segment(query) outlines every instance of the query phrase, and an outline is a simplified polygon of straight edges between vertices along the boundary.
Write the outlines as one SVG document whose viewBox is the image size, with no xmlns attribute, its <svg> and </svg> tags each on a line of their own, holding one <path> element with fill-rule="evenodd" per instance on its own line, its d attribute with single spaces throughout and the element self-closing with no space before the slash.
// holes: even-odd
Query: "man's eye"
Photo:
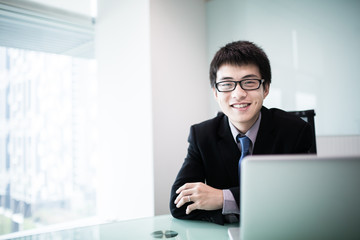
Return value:
<svg viewBox="0 0 360 240">
<path fill-rule="evenodd" d="M 221 87 L 229 87 L 233 86 L 233 83 L 229 82 L 225 83 L 221 83 L 221 85 L 220 83 Z"/>
<path fill-rule="evenodd" d="M 258 82 L 254 80 L 248 80 L 244 81 L 244 84 L 248 86 L 254 85 L 258 84 Z"/>
<path fill-rule="evenodd" d="M 245 83 L 248 84 L 253 84 L 257 82 L 254 80 L 246 80 Z"/>
</svg>

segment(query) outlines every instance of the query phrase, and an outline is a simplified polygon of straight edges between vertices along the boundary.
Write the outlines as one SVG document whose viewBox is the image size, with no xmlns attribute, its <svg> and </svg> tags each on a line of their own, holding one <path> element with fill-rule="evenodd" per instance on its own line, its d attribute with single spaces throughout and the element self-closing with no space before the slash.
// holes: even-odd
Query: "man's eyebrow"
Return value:
<svg viewBox="0 0 360 240">
<path fill-rule="evenodd" d="M 242 77 L 242 79 L 249 78 L 258 78 L 260 77 L 254 74 L 249 74 L 247 75 Z"/>
<path fill-rule="evenodd" d="M 233 80 L 235 78 L 229 77 L 224 77 L 219 80 Z"/>
<path fill-rule="evenodd" d="M 260 77 L 254 74 L 249 74 L 244 76 L 240 79 L 243 79 L 254 78 L 258 79 Z M 223 77 L 219 80 L 234 80 L 234 78 L 232 77 Z"/>
</svg>

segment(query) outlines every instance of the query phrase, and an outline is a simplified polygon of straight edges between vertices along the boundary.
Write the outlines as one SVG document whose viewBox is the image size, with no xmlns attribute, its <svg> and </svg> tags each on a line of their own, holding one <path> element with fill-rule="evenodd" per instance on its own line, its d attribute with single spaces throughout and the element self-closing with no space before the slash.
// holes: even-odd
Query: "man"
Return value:
<svg viewBox="0 0 360 240">
<path fill-rule="evenodd" d="M 232 222 L 238 218 L 240 202 L 239 171 L 238 165 L 242 150 L 237 137 L 248 137 L 249 141 L 249 154 L 275 154 L 308 153 L 313 143 L 311 126 L 301 119 L 297 117 L 278 109 L 268 109 L 263 106 L 263 101 L 269 93 L 271 78 L 271 70 L 269 61 L 264 51 L 253 43 L 246 41 L 238 41 L 226 45 L 215 54 L 210 66 L 210 80 L 214 95 L 222 111 L 214 118 L 192 126 L 190 130 L 188 153 L 172 187 L 171 193 L 170 206 L 171 213 L 175 218 L 203 220 L 223 224 L 228 221 Z"/>
</svg>

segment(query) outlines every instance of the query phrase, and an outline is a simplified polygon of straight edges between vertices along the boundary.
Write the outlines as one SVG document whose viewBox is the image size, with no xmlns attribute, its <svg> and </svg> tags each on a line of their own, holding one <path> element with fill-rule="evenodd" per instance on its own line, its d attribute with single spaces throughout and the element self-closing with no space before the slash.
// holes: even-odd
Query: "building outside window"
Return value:
<svg viewBox="0 0 360 240">
<path fill-rule="evenodd" d="M 87 30 L 81 34 L 65 21 L 46 18 L 38 12 L 32 14 L 33 23 L 27 19 L 23 23 L 20 16 L 25 14 L 23 9 L 14 17 L 13 13 L 16 6 L 0 3 L 0 83 L 0 234 L 29 229 L 47 225 L 91 217 L 96 215 L 96 178 L 97 134 L 96 126 L 97 104 L 96 63 L 93 57 L 92 49 L 93 33 Z M 54 43 L 50 38 L 58 38 L 62 34 L 64 38 Z M 51 31 L 55 26 L 59 27 L 57 32 Z M 8 29 L 16 30 L 17 26 L 18 32 L 12 32 Z M 11 36 L 15 37 L 12 46 Z M 46 47 L 55 49 L 49 52 Z M 23 38 L 24 28 L 27 32 Z M 42 34 L 50 37 L 41 37 Z"/>
</svg>

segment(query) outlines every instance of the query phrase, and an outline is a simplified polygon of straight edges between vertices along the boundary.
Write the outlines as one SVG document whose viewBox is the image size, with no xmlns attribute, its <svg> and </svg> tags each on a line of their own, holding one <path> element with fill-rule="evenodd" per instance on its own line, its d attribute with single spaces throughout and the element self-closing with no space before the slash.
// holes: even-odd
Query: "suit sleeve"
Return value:
<svg viewBox="0 0 360 240">
<path fill-rule="evenodd" d="M 229 189 L 231 192 L 236 202 L 236 203 L 240 209 L 240 187 L 233 187 Z"/>
<path fill-rule="evenodd" d="M 204 163 L 199 149 L 197 143 L 195 129 L 194 127 L 191 127 L 190 132 L 188 139 L 189 144 L 188 149 L 187 155 L 181 168 L 172 187 L 171 191 L 170 202 L 170 210 L 173 217 L 180 219 L 184 219 L 201 220 L 215 223 L 223 225 L 224 223 L 224 218 L 222 214 L 222 210 L 207 211 L 203 210 L 193 210 L 188 216 L 185 212 L 187 206 L 191 203 L 187 203 L 178 209 L 174 203 L 174 202 L 178 194 L 176 194 L 176 190 L 180 187 L 186 183 L 197 182 L 205 182 L 205 174 Z"/>
</svg>

